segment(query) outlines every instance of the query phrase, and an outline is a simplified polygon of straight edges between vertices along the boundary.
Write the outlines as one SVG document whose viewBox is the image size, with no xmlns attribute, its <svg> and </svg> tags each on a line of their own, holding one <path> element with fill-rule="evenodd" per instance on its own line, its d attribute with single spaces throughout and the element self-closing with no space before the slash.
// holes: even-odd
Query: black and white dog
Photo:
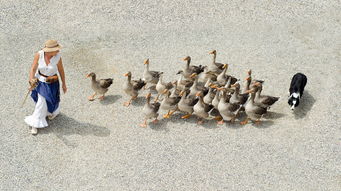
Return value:
<svg viewBox="0 0 341 191">
<path fill-rule="evenodd" d="M 289 95 L 288 103 L 291 107 L 292 111 L 293 110 L 299 105 L 300 99 L 302 97 L 305 86 L 307 82 L 307 78 L 304 74 L 300 73 L 298 73 L 293 76 L 290 86 L 289 91 L 290 97 Z"/>
</svg>

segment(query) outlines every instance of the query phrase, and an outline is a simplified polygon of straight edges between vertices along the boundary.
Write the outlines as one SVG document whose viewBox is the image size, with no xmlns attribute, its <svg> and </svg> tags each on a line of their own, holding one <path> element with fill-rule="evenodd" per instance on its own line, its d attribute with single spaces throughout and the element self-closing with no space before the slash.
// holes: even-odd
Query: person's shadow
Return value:
<svg viewBox="0 0 341 191">
<path fill-rule="evenodd" d="M 302 98 L 300 99 L 300 103 L 298 107 L 296 107 L 294 111 L 295 119 L 299 119 L 304 118 L 307 114 L 312 108 L 313 104 L 314 106 L 315 101 L 314 97 L 311 95 L 310 95 L 308 91 L 304 91 Z"/>
<path fill-rule="evenodd" d="M 110 131 L 108 128 L 88 123 L 86 123 L 80 122 L 74 119 L 63 114 L 59 114 L 56 118 L 51 121 L 49 121 L 49 126 L 48 128 L 44 128 L 39 130 L 39 134 L 47 134 L 51 133 L 55 134 L 58 138 L 62 140 L 64 144 L 70 147 L 77 147 L 77 143 L 71 143 L 66 137 L 70 135 L 92 136 L 101 137 L 106 137 L 110 135 Z"/>
</svg>

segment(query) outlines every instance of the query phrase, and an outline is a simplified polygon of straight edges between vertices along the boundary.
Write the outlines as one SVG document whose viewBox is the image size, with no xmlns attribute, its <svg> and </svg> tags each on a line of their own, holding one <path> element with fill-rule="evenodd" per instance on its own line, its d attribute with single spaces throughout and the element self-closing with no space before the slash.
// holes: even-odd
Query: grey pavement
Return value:
<svg viewBox="0 0 341 191">
<path fill-rule="evenodd" d="M 321 1 L 158 1 L 90 1 L 86 0 L 44 1 L 0 0 L 0 58 L 1 62 L 0 79 L 1 92 L 0 155 L 0 190 L 310 190 L 341 190 L 340 110 L 341 52 L 341 4 L 339 0 Z M 184 66 L 183 57 L 190 55 L 194 64 L 207 64 L 212 60 L 208 52 L 213 49 L 217 50 L 217 61 L 229 64 L 229 73 L 243 79 L 248 69 L 252 69 L 255 78 L 265 80 L 263 93 L 281 97 L 280 101 L 273 106 L 261 125 L 231 125 L 217 126 L 213 121 L 197 126 L 195 116 L 185 121 L 179 118 L 180 114 L 176 114 L 169 120 L 162 119 L 159 124 L 144 128 L 138 127 L 144 118 L 141 113 L 146 92 L 133 104 L 127 108 L 122 105 L 128 98 L 122 90 L 122 84 L 125 80 L 123 74 L 130 70 L 135 78 L 142 77 L 143 59 L 150 58 L 150 67 L 154 70 L 164 71 L 166 80 L 173 80 L 177 71 Z M 61 114 L 36 136 L 30 135 L 28 126 L 22 120 L 33 112 L 34 104 L 29 98 L 24 108 L 19 108 L 27 88 L 28 72 L 35 52 L 42 48 L 44 41 L 51 38 L 57 39 L 64 47 L 61 51 L 67 78 L 68 93 L 61 95 Z M 309 79 L 300 109 L 292 112 L 287 104 L 288 89 L 292 75 L 299 71 L 305 73 Z M 86 97 L 92 94 L 89 79 L 84 78 L 87 72 L 96 72 L 100 78 L 114 77 L 114 83 L 104 101 L 89 102 Z"/>
</svg>

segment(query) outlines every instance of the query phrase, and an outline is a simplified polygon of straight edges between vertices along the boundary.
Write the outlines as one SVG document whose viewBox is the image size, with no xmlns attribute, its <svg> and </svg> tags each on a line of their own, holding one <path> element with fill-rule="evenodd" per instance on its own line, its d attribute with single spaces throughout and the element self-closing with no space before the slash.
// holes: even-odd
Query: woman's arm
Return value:
<svg viewBox="0 0 341 191">
<path fill-rule="evenodd" d="M 67 90 L 65 78 L 65 75 L 64 70 L 62 62 L 62 58 L 61 57 L 57 65 L 58 67 L 58 71 L 61 77 L 62 83 L 62 88 L 65 94 Z"/>
<path fill-rule="evenodd" d="M 39 55 L 37 52 L 34 57 L 34 58 L 29 74 L 29 82 L 30 82 L 35 78 L 35 74 L 37 70 L 38 66 Z"/>
</svg>

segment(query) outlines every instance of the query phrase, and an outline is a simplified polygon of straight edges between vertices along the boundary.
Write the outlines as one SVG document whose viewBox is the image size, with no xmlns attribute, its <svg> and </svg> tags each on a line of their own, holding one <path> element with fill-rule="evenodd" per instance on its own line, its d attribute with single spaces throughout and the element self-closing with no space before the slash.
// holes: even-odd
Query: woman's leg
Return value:
<svg viewBox="0 0 341 191">
<path fill-rule="evenodd" d="M 25 118 L 25 122 L 30 126 L 32 127 L 32 134 L 36 134 L 37 133 L 37 129 L 35 128 L 43 128 L 48 126 L 46 119 L 47 113 L 47 106 L 45 98 L 38 93 L 38 99 L 35 106 L 35 109 L 32 115 L 28 116 Z"/>
</svg>

